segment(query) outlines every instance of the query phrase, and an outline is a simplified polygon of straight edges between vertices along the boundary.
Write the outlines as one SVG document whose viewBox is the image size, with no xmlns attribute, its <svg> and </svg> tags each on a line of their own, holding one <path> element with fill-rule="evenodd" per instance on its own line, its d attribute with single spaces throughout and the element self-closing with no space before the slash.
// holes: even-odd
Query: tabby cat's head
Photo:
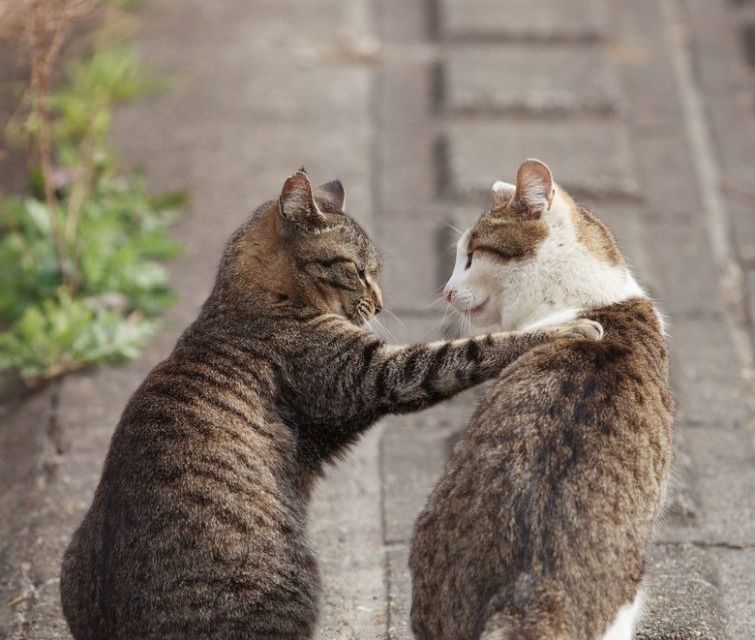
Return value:
<svg viewBox="0 0 755 640">
<path fill-rule="evenodd" d="M 360 325 L 383 308 L 382 294 L 377 282 L 379 264 L 377 251 L 364 230 L 343 211 L 345 196 L 342 184 L 337 180 L 313 188 L 305 171 L 300 170 L 285 181 L 279 198 L 260 207 L 251 218 L 232 238 L 227 248 L 219 278 L 226 290 L 250 292 L 257 298 L 263 298 L 273 303 L 291 303 L 311 307 L 323 313 L 337 313 Z"/>
<path fill-rule="evenodd" d="M 493 187 L 494 205 L 459 239 L 454 271 L 444 290 L 446 299 L 478 326 L 498 325 L 505 329 L 523 328 L 559 311 L 610 304 L 631 296 L 644 295 L 626 266 L 612 234 L 595 216 L 573 200 L 553 179 L 550 169 L 539 160 L 527 160 L 518 169 L 516 185 L 497 181 Z"/>
</svg>

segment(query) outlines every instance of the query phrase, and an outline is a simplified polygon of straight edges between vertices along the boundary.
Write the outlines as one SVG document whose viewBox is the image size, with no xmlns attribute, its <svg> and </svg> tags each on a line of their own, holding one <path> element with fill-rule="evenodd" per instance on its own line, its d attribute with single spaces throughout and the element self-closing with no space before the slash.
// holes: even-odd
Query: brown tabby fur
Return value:
<svg viewBox="0 0 755 640">
<path fill-rule="evenodd" d="M 367 427 L 385 413 L 419 410 L 491 377 L 523 353 L 553 337 L 595 335 L 595 325 L 583 322 L 558 329 L 530 333 L 496 334 L 452 342 L 402 347 L 385 345 L 360 325 L 382 307 L 376 250 L 358 224 L 342 212 L 344 190 L 337 181 L 312 190 L 307 175 L 301 171 L 287 180 L 279 200 L 262 205 L 228 242 L 212 292 L 197 319 L 179 339 L 171 355 L 150 373 L 130 400 L 115 431 L 93 503 L 65 553 L 61 581 L 63 612 L 76 640 L 184 639 L 188 638 L 301 640 L 312 637 L 318 614 L 319 578 L 315 557 L 306 540 L 307 508 L 313 485 L 324 464 L 345 451 Z"/>
<path fill-rule="evenodd" d="M 638 297 L 581 312 L 583 316 L 600 322 L 606 333 L 602 342 L 575 341 L 547 344 L 533 349 L 504 370 L 482 400 L 416 524 L 409 559 L 413 582 L 412 628 L 418 640 L 514 639 L 521 640 L 597 640 L 606 632 L 621 607 L 633 603 L 643 577 L 647 547 L 663 500 L 671 455 L 673 401 L 668 386 L 668 354 L 660 322 L 651 301 Z M 602 225 L 603 237 L 590 236 L 591 250 L 613 265 L 618 263 L 616 243 Z M 472 231 L 469 251 L 479 230 L 496 249 L 496 236 L 484 227 L 490 215 L 482 217 L 483 227 Z M 521 225 L 541 224 L 531 219 L 522 219 Z M 506 242 L 498 242 L 498 248 L 509 254 Z M 581 242 L 586 233 L 575 224 Z"/>
</svg>

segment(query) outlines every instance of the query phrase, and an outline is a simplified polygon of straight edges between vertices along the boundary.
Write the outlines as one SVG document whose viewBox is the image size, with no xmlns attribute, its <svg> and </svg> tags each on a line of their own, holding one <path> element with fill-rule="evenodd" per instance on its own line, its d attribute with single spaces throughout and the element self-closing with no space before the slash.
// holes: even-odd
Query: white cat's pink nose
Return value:
<svg viewBox="0 0 755 640">
<path fill-rule="evenodd" d="M 443 295 L 446 301 L 450 303 L 451 303 L 454 294 L 454 290 L 447 285 L 445 286 L 443 290 Z"/>
</svg>

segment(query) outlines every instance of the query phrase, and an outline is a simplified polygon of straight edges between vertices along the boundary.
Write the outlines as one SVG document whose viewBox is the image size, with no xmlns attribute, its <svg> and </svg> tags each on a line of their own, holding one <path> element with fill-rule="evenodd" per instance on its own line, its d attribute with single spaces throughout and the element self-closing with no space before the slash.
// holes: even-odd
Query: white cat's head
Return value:
<svg viewBox="0 0 755 640">
<path fill-rule="evenodd" d="M 509 330 L 527 326 L 551 314 L 568 309 L 600 306 L 642 294 L 627 268 L 613 236 L 598 219 L 575 201 L 554 181 L 549 167 L 538 160 L 527 160 L 519 168 L 515 185 L 496 181 L 492 190 L 494 206 L 463 234 L 458 243 L 454 271 L 444 290 L 446 299 L 477 326 L 499 326 Z"/>
</svg>

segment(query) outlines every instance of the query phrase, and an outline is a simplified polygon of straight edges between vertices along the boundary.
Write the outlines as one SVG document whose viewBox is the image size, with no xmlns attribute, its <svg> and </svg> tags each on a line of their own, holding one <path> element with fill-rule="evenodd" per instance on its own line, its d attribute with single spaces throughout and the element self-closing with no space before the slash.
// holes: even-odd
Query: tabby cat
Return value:
<svg viewBox="0 0 755 640">
<path fill-rule="evenodd" d="M 519 168 L 516 185 L 494 184 L 495 206 L 459 239 L 454 271 L 445 293 L 456 308 L 484 326 L 496 324 L 505 328 L 536 327 L 578 316 L 600 322 L 606 332 L 603 341 L 571 340 L 545 344 L 528 352 L 501 373 L 480 403 L 415 526 L 410 557 L 413 584 L 412 627 L 418 640 L 518 639 L 523 640 L 625 640 L 631 638 L 643 597 L 642 586 L 647 548 L 664 499 L 672 445 L 673 402 L 668 386 L 668 359 L 661 318 L 630 273 L 609 230 L 554 182 L 549 168 L 531 159 Z"/>
<path fill-rule="evenodd" d="M 279 199 L 262 205 L 228 242 L 213 289 L 197 320 L 182 335 L 168 359 L 156 366 L 130 400 L 115 431 L 94 501 L 64 555 L 61 583 L 63 611 L 76 640 L 184 639 L 189 638 L 289 640 L 311 638 L 318 614 L 319 578 L 315 558 L 306 540 L 307 508 L 313 485 L 325 464 L 339 454 L 382 414 L 420 410 L 492 376 L 529 349 L 555 337 L 599 336 L 598 323 L 582 321 L 546 331 L 490 335 L 452 342 L 402 347 L 385 345 L 361 325 L 382 307 L 376 250 L 362 229 L 343 211 L 344 191 L 338 180 L 314 189 L 302 170 L 286 180 Z"/>
</svg>

